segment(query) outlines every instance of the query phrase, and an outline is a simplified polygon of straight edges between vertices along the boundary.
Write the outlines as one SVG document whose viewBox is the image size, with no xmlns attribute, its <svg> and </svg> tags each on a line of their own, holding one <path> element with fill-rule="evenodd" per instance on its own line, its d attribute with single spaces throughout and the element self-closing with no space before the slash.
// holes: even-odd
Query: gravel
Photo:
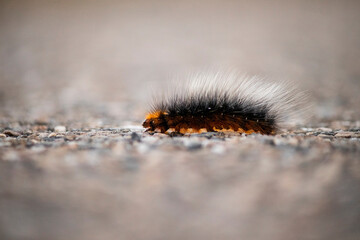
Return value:
<svg viewBox="0 0 360 240">
<path fill-rule="evenodd" d="M 35 239 L 59 239 L 64 237 L 70 239 L 111 239 L 117 236 L 139 239 L 161 239 L 165 236 L 170 239 L 195 238 L 194 234 L 201 234 L 200 239 L 234 239 L 238 236 L 248 239 L 267 239 L 267 237 L 252 237 L 260 234 L 275 239 L 289 239 L 294 234 L 307 239 L 333 239 L 343 235 L 350 239 L 357 239 L 360 234 L 358 227 L 360 212 L 360 129 L 356 127 L 356 122 L 351 123 L 343 130 L 330 128 L 331 122 L 324 128 L 300 128 L 284 131 L 274 136 L 214 133 L 169 136 L 164 134 L 147 134 L 140 127 L 128 128 L 88 128 L 74 128 L 66 125 L 66 131 L 59 132 L 51 123 L 37 127 L 35 122 L 16 124 L 16 131 L 11 129 L 15 122 L 3 122 L 1 127 L 6 129 L 0 139 L 0 217 L 3 239 Z M 259 231 L 258 223 L 263 227 Z"/>
</svg>

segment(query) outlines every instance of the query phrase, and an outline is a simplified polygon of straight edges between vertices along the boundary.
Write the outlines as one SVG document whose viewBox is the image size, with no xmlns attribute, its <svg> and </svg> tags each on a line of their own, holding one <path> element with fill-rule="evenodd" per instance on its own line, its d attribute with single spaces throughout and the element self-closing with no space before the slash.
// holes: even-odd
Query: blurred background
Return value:
<svg viewBox="0 0 360 240">
<path fill-rule="evenodd" d="M 223 1 L 219 0 L 195 1 L 93 1 L 69 0 L 57 1 L 35 0 L 29 1 L 1 0 L 0 8 L 0 116 L 34 119 L 63 113 L 68 118 L 74 117 L 70 109 L 85 109 L 90 114 L 102 114 L 105 108 L 109 117 L 125 120 L 142 120 L 149 96 L 149 87 L 157 87 L 174 76 L 207 69 L 230 68 L 251 74 L 256 74 L 276 79 L 288 79 L 298 82 L 301 88 L 310 92 L 313 99 L 316 119 L 354 119 L 359 117 L 360 87 L 360 1 L 339 1 L 287 1 Z"/>
</svg>

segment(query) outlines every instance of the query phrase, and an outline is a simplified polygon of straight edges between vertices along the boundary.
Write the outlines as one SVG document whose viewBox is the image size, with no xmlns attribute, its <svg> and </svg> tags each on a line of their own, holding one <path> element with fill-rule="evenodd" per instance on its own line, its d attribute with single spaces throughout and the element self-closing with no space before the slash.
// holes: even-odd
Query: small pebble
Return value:
<svg viewBox="0 0 360 240">
<path fill-rule="evenodd" d="M 33 134 L 33 131 L 29 130 L 26 130 L 25 133 L 28 137 L 30 135 Z"/>
<path fill-rule="evenodd" d="M 15 137 L 17 137 L 21 135 L 20 133 L 10 130 L 6 130 L 2 133 L 8 136 Z"/>
<path fill-rule="evenodd" d="M 40 133 L 37 135 L 41 138 L 43 138 L 48 137 L 48 133 Z"/>
<path fill-rule="evenodd" d="M 58 125 L 60 126 L 57 126 L 54 128 L 55 132 L 59 133 L 60 132 L 66 132 L 66 127 L 64 126 Z"/>
<path fill-rule="evenodd" d="M 301 130 L 308 132 L 309 131 L 313 131 L 315 129 L 311 128 L 301 128 Z"/>
<path fill-rule="evenodd" d="M 50 133 L 47 137 L 52 138 L 50 137 L 55 137 L 56 135 L 56 133 L 52 132 L 54 133 Z"/>
<path fill-rule="evenodd" d="M 351 132 L 340 132 L 336 134 L 335 137 L 344 138 L 348 138 L 352 137 L 353 133 Z"/>
<path fill-rule="evenodd" d="M 315 130 L 322 132 L 331 132 L 332 130 L 333 129 L 329 128 L 321 127 L 323 128 L 318 128 Z"/>
<path fill-rule="evenodd" d="M 319 134 L 318 137 L 331 139 L 332 138 L 334 137 L 331 135 L 323 134 Z"/>
<path fill-rule="evenodd" d="M 70 135 L 65 136 L 65 139 L 69 141 L 72 141 L 76 139 L 76 135 L 72 134 Z"/>
</svg>

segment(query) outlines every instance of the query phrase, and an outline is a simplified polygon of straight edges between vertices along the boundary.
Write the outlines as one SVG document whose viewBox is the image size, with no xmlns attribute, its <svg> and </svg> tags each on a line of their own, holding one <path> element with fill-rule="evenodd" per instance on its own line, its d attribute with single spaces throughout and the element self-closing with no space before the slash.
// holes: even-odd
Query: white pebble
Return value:
<svg viewBox="0 0 360 240">
<path fill-rule="evenodd" d="M 318 131 L 325 132 L 330 132 L 333 130 L 330 128 L 321 127 L 323 128 L 319 128 L 315 129 Z"/>
<path fill-rule="evenodd" d="M 59 126 L 61 125 L 57 126 L 54 128 L 55 132 L 66 132 L 66 127 L 64 126 Z"/>
</svg>

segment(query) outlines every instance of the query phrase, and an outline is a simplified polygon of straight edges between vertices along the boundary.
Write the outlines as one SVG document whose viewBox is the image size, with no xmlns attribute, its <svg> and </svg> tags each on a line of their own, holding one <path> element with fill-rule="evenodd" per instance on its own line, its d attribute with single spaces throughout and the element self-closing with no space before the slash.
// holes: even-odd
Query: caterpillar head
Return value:
<svg viewBox="0 0 360 240">
<path fill-rule="evenodd" d="M 161 111 L 156 111 L 158 112 L 155 112 L 147 114 L 146 118 L 142 125 L 143 125 L 144 128 L 146 128 L 146 132 L 151 132 L 158 131 L 164 133 L 168 129 L 168 125 L 166 120 L 165 117 L 167 115 L 165 112 Z"/>
</svg>

